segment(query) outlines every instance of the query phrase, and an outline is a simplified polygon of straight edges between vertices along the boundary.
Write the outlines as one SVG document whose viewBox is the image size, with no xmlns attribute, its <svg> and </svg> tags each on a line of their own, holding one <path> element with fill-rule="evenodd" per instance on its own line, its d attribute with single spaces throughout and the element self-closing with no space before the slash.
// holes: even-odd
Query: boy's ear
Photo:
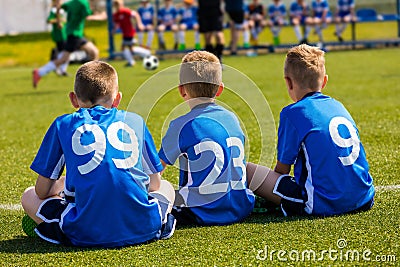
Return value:
<svg viewBox="0 0 400 267">
<path fill-rule="evenodd" d="M 78 101 L 76 94 L 74 92 L 70 92 L 69 95 L 70 101 L 72 105 L 74 108 L 78 108 L 80 107 Z"/>
<path fill-rule="evenodd" d="M 187 94 L 187 93 L 183 85 L 181 83 L 178 87 L 179 92 L 182 98 L 184 98 Z"/>
<path fill-rule="evenodd" d="M 220 83 L 218 90 L 216 94 L 216 97 L 220 96 L 222 94 L 224 87 L 224 85 L 221 81 L 221 85 Z"/>
<path fill-rule="evenodd" d="M 322 91 L 323 87 L 324 89 L 328 81 L 328 75 L 325 75 L 323 81 L 321 88 Z"/>
<path fill-rule="evenodd" d="M 288 89 L 292 90 L 293 88 L 293 83 L 290 77 L 285 76 L 284 79 L 285 77 L 286 84 Z"/>
<path fill-rule="evenodd" d="M 117 108 L 119 105 L 122 98 L 122 93 L 120 92 L 119 91 L 113 101 L 112 106 L 112 108 Z"/>
</svg>

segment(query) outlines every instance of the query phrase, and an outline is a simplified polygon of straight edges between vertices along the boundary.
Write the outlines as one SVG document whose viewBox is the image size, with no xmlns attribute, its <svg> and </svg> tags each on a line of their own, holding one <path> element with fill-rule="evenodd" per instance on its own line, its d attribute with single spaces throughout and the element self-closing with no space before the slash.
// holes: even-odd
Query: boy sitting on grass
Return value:
<svg viewBox="0 0 400 267">
<path fill-rule="evenodd" d="M 177 220 L 178 225 L 224 225 L 234 223 L 242 220 L 251 213 L 254 205 L 254 194 L 247 188 L 246 177 L 246 164 L 244 152 L 244 146 L 245 138 L 237 118 L 233 113 L 215 103 L 215 97 L 221 94 L 223 89 L 221 65 L 217 57 L 207 51 L 195 51 L 184 55 L 180 70 L 180 79 L 179 92 L 181 96 L 188 104 L 192 111 L 172 121 L 162 141 L 162 146 L 159 153 L 163 165 L 172 165 L 178 159 L 180 170 L 179 189 L 172 213 Z"/>
<path fill-rule="evenodd" d="M 354 120 L 342 104 L 332 98 L 321 93 L 327 82 L 328 78 L 326 74 L 324 52 L 318 48 L 305 45 L 300 45 L 288 50 L 284 67 L 284 76 L 289 96 L 295 103 L 284 108 L 281 112 L 278 132 L 277 163 L 274 171 L 259 165 L 248 163 L 247 170 L 249 187 L 258 195 L 280 206 L 285 216 L 296 215 L 308 215 L 327 216 L 369 210 L 373 205 L 375 192 L 366 157 Z M 294 177 L 288 176 L 294 164 Z"/>
<path fill-rule="evenodd" d="M 26 213 L 38 224 L 35 231 L 41 238 L 52 243 L 88 247 L 117 247 L 172 237 L 175 227 L 175 219 L 170 213 L 174 199 L 174 190 L 171 184 L 161 179 L 160 172 L 162 168 L 152 137 L 140 115 L 116 109 L 122 96 L 118 89 L 118 77 L 114 68 L 105 62 L 91 61 L 81 66 L 76 73 L 74 90 L 69 96 L 73 106 L 80 109 L 75 112 L 58 117 L 51 125 L 31 166 L 32 170 L 39 174 L 35 187 L 30 187 L 24 192 L 21 202 Z M 67 168 L 66 177 L 61 176 L 65 167 Z M 61 198 L 61 192 L 66 196 Z"/>
</svg>

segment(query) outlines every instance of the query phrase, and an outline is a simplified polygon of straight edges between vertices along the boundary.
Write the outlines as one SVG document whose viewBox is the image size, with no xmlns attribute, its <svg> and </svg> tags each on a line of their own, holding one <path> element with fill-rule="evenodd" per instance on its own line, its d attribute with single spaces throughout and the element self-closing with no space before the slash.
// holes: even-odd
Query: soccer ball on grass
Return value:
<svg viewBox="0 0 400 267">
<path fill-rule="evenodd" d="M 149 55 L 143 58 L 143 67 L 147 70 L 151 71 L 157 69 L 159 65 L 159 60 L 156 56 L 152 55 Z"/>
</svg>

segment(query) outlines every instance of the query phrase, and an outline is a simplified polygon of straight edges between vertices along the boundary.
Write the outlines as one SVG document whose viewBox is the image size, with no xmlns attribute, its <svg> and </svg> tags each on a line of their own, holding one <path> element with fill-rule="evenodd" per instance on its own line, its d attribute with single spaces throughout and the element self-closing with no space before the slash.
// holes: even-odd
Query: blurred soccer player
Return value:
<svg viewBox="0 0 400 267">
<path fill-rule="evenodd" d="M 84 28 L 85 20 L 96 19 L 98 18 L 96 16 L 90 17 L 92 13 L 88 0 L 71 0 L 62 4 L 58 4 L 56 13 L 57 15 L 57 24 L 61 25 L 61 18 L 59 14 L 61 8 L 67 12 L 66 32 L 67 34 L 67 41 L 61 58 L 56 59 L 49 62 L 45 65 L 33 71 L 32 79 L 33 81 L 33 87 L 36 88 L 41 78 L 50 72 L 55 70 L 63 64 L 69 61 L 70 52 L 71 53 L 77 50 L 82 50 L 86 52 L 87 56 L 87 60 L 96 60 L 99 56 L 99 52 L 96 46 L 91 42 L 84 38 Z"/>
</svg>

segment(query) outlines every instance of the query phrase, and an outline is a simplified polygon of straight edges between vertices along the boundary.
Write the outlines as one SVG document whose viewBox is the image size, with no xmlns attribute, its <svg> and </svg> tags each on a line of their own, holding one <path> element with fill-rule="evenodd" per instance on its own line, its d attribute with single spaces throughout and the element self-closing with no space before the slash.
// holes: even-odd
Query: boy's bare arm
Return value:
<svg viewBox="0 0 400 267">
<path fill-rule="evenodd" d="M 139 30 L 142 31 L 144 30 L 144 26 L 142 22 L 141 18 L 138 12 L 133 10 L 132 11 L 132 16 L 135 20 Z"/>
<path fill-rule="evenodd" d="M 161 175 L 160 173 L 156 173 L 154 174 L 150 174 L 149 177 L 150 177 L 149 192 L 151 192 L 159 190 L 161 182 Z"/>
<path fill-rule="evenodd" d="M 86 17 L 86 20 L 91 21 L 102 21 L 107 20 L 107 13 L 105 11 L 101 11 L 103 12 L 100 12 L 90 15 Z"/>
<path fill-rule="evenodd" d="M 160 160 L 163 166 L 163 170 L 160 172 L 161 176 L 164 172 L 166 168 L 166 166 L 169 164 L 165 163 L 161 158 Z"/>
<path fill-rule="evenodd" d="M 280 161 L 277 161 L 274 171 L 281 174 L 289 174 L 291 169 L 291 165 L 281 163 Z"/>
<path fill-rule="evenodd" d="M 63 191 L 65 186 L 65 176 L 60 177 L 58 180 L 55 180 L 44 177 L 40 175 L 39 175 L 36 182 L 35 189 L 37 196 L 41 199 L 45 199 L 54 196 L 59 195 L 59 193 Z"/>
</svg>

